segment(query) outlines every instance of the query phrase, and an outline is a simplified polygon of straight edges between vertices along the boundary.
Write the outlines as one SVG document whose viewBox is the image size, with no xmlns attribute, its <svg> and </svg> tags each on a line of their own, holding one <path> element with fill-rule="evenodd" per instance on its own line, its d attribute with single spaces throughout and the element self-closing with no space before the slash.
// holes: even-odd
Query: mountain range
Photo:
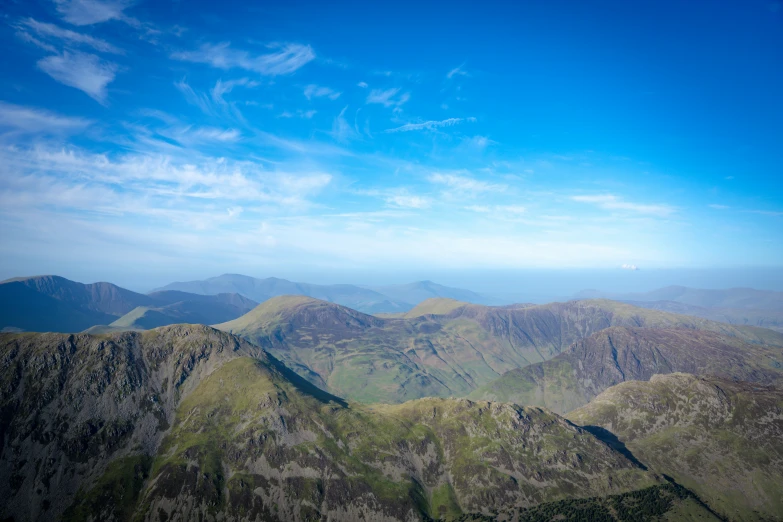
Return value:
<svg viewBox="0 0 783 522">
<path fill-rule="evenodd" d="M 128 330 L 139 330 L 180 323 L 213 324 L 227 321 L 239 317 L 261 302 L 278 295 L 306 295 L 352 307 L 369 313 L 409 311 L 421 300 L 431 297 L 454 296 L 473 299 L 477 303 L 492 301 L 470 291 L 447 287 L 428 281 L 424 281 L 403 285 L 382 287 L 398 298 L 404 298 L 413 303 L 397 301 L 374 290 L 353 285 L 316 285 L 297 283 L 275 278 L 259 279 L 246 276 L 228 274 L 203 281 L 171 284 L 146 294 L 137 293 L 106 282 L 83 284 L 57 276 L 39 276 L 9 279 L 0 283 L 0 330 L 75 332 L 88 330 L 93 333 Z"/>
<path fill-rule="evenodd" d="M 173 291 L 164 291 L 141 294 L 104 282 L 89 284 L 78 283 L 58 276 L 37 276 L 12 279 L 0 282 L 0 329 L 31 331 L 77 332 L 89 329 L 96 333 L 106 331 L 129 329 L 144 329 L 175 323 L 215 323 L 239 317 L 259 304 L 238 294 L 225 294 L 206 296 Z"/>
<path fill-rule="evenodd" d="M 783 519 L 783 506 L 777 493 L 783 486 L 783 334 L 770 329 L 717 321 L 604 299 L 580 299 L 561 303 L 488 306 L 447 297 L 428 298 L 407 309 L 372 315 L 335 302 L 304 295 L 280 295 L 258 302 L 236 291 L 209 294 L 170 289 L 138 294 L 107 283 L 84 285 L 51 275 L 0 282 L 1 324 L 22 330 L 55 325 L 70 333 L 0 332 L 0 520 L 305 520 L 389 521 L 716 520 L 763 521 Z M 425 281 L 398 290 L 420 297 L 444 288 Z M 355 295 L 340 288 L 331 298 Z M 66 330 L 92 323 L 85 331 Z"/>
<path fill-rule="evenodd" d="M 438 297 L 462 300 L 478 304 L 498 304 L 495 300 L 467 290 L 443 286 L 429 281 L 420 281 L 408 284 L 367 287 L 348 284 L 322 285 L 294 282 L 273 277 L 261 279 L 235 274 L 225 274 L 220 276 L 198 281 L 172 283 L 156 290 L 177 290 L 197 294 L 210 295 L 227 292 L 240 294 L 259 302 L 283 295 L 299 295 L 336 303 L 366 313 L 387 313 L 406 312 L 422 301 Z"/>
<path fill-rule="evenodd" d="M 358 401 L 395 403 L 428 396 L 440 397 L 463 396 L 500 378 L 507 382 L 515 372 L 556 364 L 570 353 L 573 344 L 611 327 L 643 328 L 642 333 L 678 330 L 710 334 L 729 343 L 742 345 L 750 354 L 763 349 L 773 353 L 783 345 L 783 335 L 763 328 L 730 325 L 698 318 L 644 309 L 607 300 L 586 300 L 518 307 L 491 307 L 440 299 L 426 300 L 403 317 L 383 318 L 367 315 L 339 305 L 301 296 L 271 298 L 244 316 L 216 327 L 243 337 L 268 351 L 302 376 L 326 391 Z M 668 371 L 688 371 L 690 367 L 680 366 L 672 362 Z"/>
</svg>

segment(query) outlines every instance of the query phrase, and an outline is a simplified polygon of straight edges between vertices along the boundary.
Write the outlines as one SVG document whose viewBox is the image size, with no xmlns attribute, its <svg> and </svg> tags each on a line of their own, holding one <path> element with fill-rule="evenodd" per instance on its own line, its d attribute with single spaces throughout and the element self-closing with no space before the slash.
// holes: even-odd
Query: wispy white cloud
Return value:
<svg viewBox="0 0 783 522">
<path fill-rule="evenodd" d="M 639 269 L 637 265 L 631 264 L 622 264 L 620 268 L 626 270 L 634 271 L 638 271 Z"/>
<path fill-rule="evenodd" d="M 360 81 L 362 82 L 358 82 L 357 86 L 361 88 L 368 88 L 368 84 L 366 82 Z"/>
<path fill-rule="evenodd" d="M 471 205 L 464 207 L 467 210 L 485 215 L 488 219 L 507 221 L 519 221 L 527 212 L 527 208 L 521 205 Z"/>
<path fill-rule="evenodd" d="M 467 147 L 480 150 L 484 150 L 490 145 L 498 143 L 494 141 L 485 136 L 476 135 L 472 137 L 464 139 L 462 144 Z"/>
<path fill-rule="evenodd" d="M 609 194 L 602 194 L 600 195 L 582 195 L 572 196 L 570 199 L 574 201 L 596 205 L 600 208 L 608 210 L 624 210 L 643 214 L 656 215 L 664 217 L 672 214 L 677 210 L 673 207 L 668 205 L 658 204 L 642 204 L 625 201 L 615 195 Z"/>
<path fill-rule="evenodd" d="M 386 196 L 385 200 L 388 205 L 398 208 L 421 209 L 429 208 L 431 204 L 431 199 L 426 197 L 407 194 L 398 194 L 394 195 Z"/>
<path fill-rule="evenodd" d="M 353 125 L 348 122 L 345 115 L 349 106 L 345 106 L 334 120 L 330 134 L 336 141 L 343 143 L 361 138 L 361 134 L 358 129 L 358 123 L 355 116 Z M 358 110 L 356 114 L 358 115 Z"/>
<path fill-rule="evenodd" d="M 386 130 L 387 133 L 402 132 L 421 130 L 430 130 L 441 127 L 448 127 L 467 121 L 475 121 L 475 118 L 469 118 L 465 119 L 461 118 L 450 118 L 445 120 L 435 121 L 428 121 L 420 123 L 411 123 L 403 125 L 399 127 Z"/>
<path fill-rule="evenodd" d="M 446 76 L 448 79 L 452 79 L 455 76 L 468 76 L 468 74 L 463 68 L 465 64 L 464 63 L 459 66 L 452 69 L 448 72 Z"/>
<path fill-rule="evenodd" d="M 46 110 L 7 103 L 0 101 L 0 136 L 13 136 L 21 134 L 64 134 L 82 131 L 93 123 L 83 118 L 74 118 L 57 114 Z"/>
<path fill-rule="evenodd" d="M 783 216 L 783 211 L 778 211 L 758 210 L 749 210 L 745 212 L 756 214 L 774 217 L 779 217 Z"/>
<path fill-rule="evenodd" d="M 432 183 L 442 185 L 455 192 L 466 194 L 474 194 L 486 192 L 496 192 L 506 190 L 506 185 L 481 181 L 467 176 L 448 173 L 433 173 L 427 179 Z"/>
<path fill-rule="evenodd" d="M 135 4 L 134 0 L 54 0 L 57 10 L 65 21 L 71 24 L 81 26 L 105 22 L 111 20 L 128 20 L 123 11 Z"/>
<path fill-rule="evenodd" d="M 311 61 L 316 57 L 312 48 L 308 45 L 292 43 L 271 45 L 273 52 L 259 55 L 253 55 L 247 51 L 231 48 L 229 41 L 218 44 L 205 44 L 195 51 L 186 51 L 176 52 L 171 55 L 173 59 L 198 63 L 204 63 L 216 68 L 225 69 L 239 68 L 270 76 L 291 74 Z"/>
<path fill-rule="evenodd" d="M 246 78 L 241 78 L 239 79 L 224 81 L 221 79 L 217 80 L 215 85 L 211 91 L 212 100 L 216 103 L 224 105 L 227 104 L 223 96 L 231 92 L 235 87 L 240 86 L 250 88 L 257 87 L 260 83 Z"/>
<path fill-rule="evenodd" d="M 399 107 L 408 101 L 410 97 L 409 93 L 400 93 L 401 89 L 399 88 L 391 88 L 386 90 L 378 89 L 372 89 L 366 100 L 366 104 L 380 104 L 386 107 Z"/>
<path fill-rule="evenodd" d="M 35 134 L 42 133 L 50 134 L 74 132 L 81 131 L 92 123 L 90 120 L 63 116 L 46 110 L 7 103 L 0 101 L 0 130 L 13 133 Z"/>
<path fill-rule="evenodd" d="M 292 118 L 297 117 L 303 119 L 310 119 L 318 112 L 315 110 L 309 110 L 305 111 L 300 109 L 293 112 L 289 111 L 283 111 L 278 117 L 285 118 Z"/>
<path fill-rule="evenodd" d="M 54 52 L 54 47 L 31 36 L 29 32 L 35 33 L 39 37 L 44 39 L 53 40 L 66 45 L 85 45 L 101 52 L 122 54 L 122 50 L 104 40 L 63 28 L 53 24 L 40 22 L 32 18 L 28 18 L 19 22 L 16 27 L 19 32 L 20 37 L 45 49 Z"/>
<path fill-rule="evenodd" d="M 78 52 L 71 52 L 65 51 L 61 54 L 45 57 L 37 62 L 37 66 L 44 72 L 60 83 L 83 91 L 101 104 L 105 104 L 108 84 L 114 80 L 118 67 L 113 63 L 104 61 L 95 55 Z"/>
<path fill-rule="evenodd" d="M 314 84 L 310 84 L 305 87 L 304 91 L 304 95 L 308 100 L 314 98 L 326 97 L 332 100 L 339 98 L 342 93 L 335 91 L 329 87 L 319 86 Z"/>
<path fill-rule="evenodd" d="M 179 209 L 188 211 L 187 200 L 205 200 L 222 201 L 233 206 L 234 202 L 263 203 L 270 205 L 307 205 L 307 197 L 316 193 L 331 182 L 332 175 L 317 171 L 292 172 L 267 170 L 257 163 L 191 155 L 183 157 L 162 154 L 131 154 L 112 158 L 103 154 L 93 154 L 76 148 L 56 149 L 40 148 L 9 150 L 0 149 L 0 187 L 7 190 L 10 184 L 17 185 L 31 179 L 41 180 L 36 190 L 44 190 L 47 184 L 62 187 L 66 185 L 113 192 L 113 200 L 122 201 L 116 211 L 146 214 L 172 207 L 172 197 L 180 198 Z M 197 128 L 187 131 L 193 136 L 199 135 L 213 139 L 234 138 L 233 133 L 206 128 Z M 74 206 L 88 210 L 101 202 L 87 199 L 78 199 Z"/>
<path fill-rule="evenodd" d="M 184 96 L 188 103 L 197 107 L 202 110 L 205 114 L 215 115 L 215 110 L 211 98 L 205 94 L 194 90 L 189 84 L 185 78 L 175 83 L 175 86 Z M 218 98 L 222 99 L 222 93 L 218 92 Z"/>
<path fill-rule="evenodd" d="M 241 138 L 241 132 L 236 129 L 225 129 L 210 127 L 197 127 L 189 126 L 182 128 L 176 129 L 172 136 L 175 139 L 181 142 L 188 142 L 215 141 L 224 143 L 235 142 Z"/>
</svg>

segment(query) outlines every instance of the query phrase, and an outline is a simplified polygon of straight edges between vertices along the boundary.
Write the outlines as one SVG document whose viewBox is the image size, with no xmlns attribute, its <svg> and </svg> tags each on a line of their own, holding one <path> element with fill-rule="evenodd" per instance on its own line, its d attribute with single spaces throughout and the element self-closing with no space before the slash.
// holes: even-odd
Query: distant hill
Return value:
<svg viewBox="0 0 783 522">
<path fill-rule="evenodd" d="M 618 442 L 656 473 L 665 474 L 693 491 L 714 510 L 730 521 L 780 520 L 783 513 L 783 428 L 783 389 L 712 377 L 700 377 L 678 373 L 654 376 L 647 382 L 631 381 L 609 388 L 585 406 L 568 414 L 570 420 L 605 438 L 616 446 Z"/>
<path fill-rule="evenodd" d="M 430 281 L 426 280 L 407 284 L 380 286 L 374 286 L 370 288 L 396 301 L 410 303 L 415 305 L 432 298 L 445 298 L 477 304 L 492 305 L 501 304 L 496 300 L 468 290 L 444 286 Z"/>
<path fill-rule="evenodd" d="M 774 330 L 783 333 L 783 309 L 778 310 L 772 309 L 732 308 L 708 308 L 672 301 L 623 301 L 635 306 L 700 317 L 716 321 L 732 324 L 757 326 Z"/>
<path fill-rule="evenodd" d="M 647 380 L 656 374 L 684 372 L 700 375 L 712 374 L 730 378 L 766 384 L 783 384 L 783 351 L 780 340 L 774 345 L 751 343 L 736 336 L 729 336 L 719 331 L 696 330 L 691 328 L 666 328 L 660 329 L 616 326 L 602 330 L 574 343 L 571 347 L 550 360 L 510 371 L 498 379 L 472 392 L 469 397 L 473 399 L 493 400 L 528 405 L 542 406 L 562 414 L 588 403 L 593 398 L 610 387 L 628 380 Z"/>
<path fill-rule="evenodd" d="M 0 283 L 0 329 L 16 329 L 26 331 L 78 332 L 87 329 L 95 333 L 123 329 L 142 329 L 180 322 L 203 323 L 223 322 L 240 316 L 253 308 L 257 303 L 237 294 L 223 294 L 215 296 L 206 296 L 170 291 L 141 294 L 107 283 L 82 284 L 57 276 L 37 276 L 26 278 L 14 278 Z"/>
<path fill-rule="evenodd" d="M 163 291 L 150 294 L 155 300 L 164 306 L 152 307 L 138 307 L 108 325 L 114 329 L 120 328 L 131 329 L 149 329 L 172 324 L 184 323 L 193 324 L 213 324 L 232 320 L 245 314 L 257 306 L 256 302 L 237 294 L 221 294 L 204 296 L 175 291 Z"/>
<path fill-rule="evenodd" d="M 623 294 L 602 292 L 597 290 L 584 290 L 573 296 L 578 299 L 589 298 L 609 298 L 642 307 L 701 317 L 730 324 L 759 326 L 783 332 L 783 292 L 765 291 L 748 288 L 735 288 L 720 290 L 695 289 L 682 286 L 671 286 L 644 293 L 629 293 Z"/>
<path fill-rule="evenodd" d="M 301 295 L 339 304 L 368 314 L 383 313 L 402 313 L 410 310 L 419 303 L 429 298 L 449 298 L 479 304 L 496 304 L 492 299 L 470 291 L 441 285 L 428 281 L 421 281 L 408 284 L 372 287 L 365 287 L 348 284 L 322 285 L 294 282 L 277 278 L 260 279 L 236 274 L 226 274 L 200 281 L 178 282 L 167 285 L 157 290 L 176 290 L 204 295 L 226 292 L 238 293 L 258 302 L 262 302 L 274 297 L 285 295 Z"/>
<path fill-rule="evenodd" d="M 608 293 L 597 290 L 584 290 L 575 295 L 574 298 L 605 298 L 622 301 L 648 302 L 663 301 L 671 301 L 704 308 L 746 309 L 769 310 L 783 310 L 783 292 L 767 291 L 748 288 L 736 288 L 715 290 L 709 289 L 699 289 L 680 286 L 669 286 L 663 288 L 643 293 Z"/>
<path fill-rule="evenodd" d="M 242 336 L 264 348 L 304 377 L 325 390 L 357 401 L 395 403 L 427 396 L 463 396 L 513 370 L 552 359 L 577 341 L 612 326 L 643 327 L 654 329 L 684 328 L 717 333 L 728 339 L 760 344 L 783 345 L 783 335 L 760 328 L 732 326 L 697 318 L 644 309 L 607 300 L 581 301 L 515 308 L 482 306 L 445 299 L 427 300 L 409 313 L 412 317 L 384 318 L 368 315 L 339 305 L 301 296 L 282 296 L 268 300 L 244 316 L 215 327 Z"/>
</svg>

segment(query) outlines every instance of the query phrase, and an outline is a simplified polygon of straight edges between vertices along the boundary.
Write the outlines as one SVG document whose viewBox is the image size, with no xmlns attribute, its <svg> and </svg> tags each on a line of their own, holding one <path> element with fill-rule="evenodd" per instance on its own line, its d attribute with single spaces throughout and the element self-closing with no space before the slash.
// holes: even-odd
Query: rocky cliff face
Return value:
<svg viewBox="0 0 783 522">
<path fill-rule="evenodd" d="M 174 420 L 174 413 L 179 402 L 202 378 L 223 362 L 241 354 L 264 357 L 260 350 L 230 335 L 202 326 L 174 326 L 142 334 L 130 333 L 101 336 L 53 334 L 7 334 L 0 336 L 0 477 L 0 498 L 4 499 L 3 516 L 14 515 L 18 520 L 53 519 L 70 505 L 77 491 L 93 483 L 110 470 L 110 464 L 121 459 L 153 456 L 163 434 Z"/>
<path fill-rule="evenodd" d="M 568 418 L 580 425 L 600 427 L 615 435 L 637 458 L 659 473 L 665 473 L 694 491 L 715 510 L 731 520 L 779 520 L 783 515 L 783 500 L 779 494 L 783 489 L 783 390 L 756 384 L 682 374 L 656 375 L 648 382 L 627 382 L 604 391 L 588 405 L 569 413 Z"/>
<path fill-rule="evenodd" d="M 396 406 L 367 407 L 347 403 L 316 388 L 259 349 L 231 335 L 202 326 L 179 325 L 146 332 L 103 335 L 5 334 L 0 337 L 0 442 L 0 516 L 22 520 L 195 520 L 425 520 L 476 512 L 495 513 L 506 507 L 525 507 L 559 499 L 621 493 L 655 485 L 662 482 L 589 433 L 544 410 L 462 400 L 426 399 Z"/>
</svg>

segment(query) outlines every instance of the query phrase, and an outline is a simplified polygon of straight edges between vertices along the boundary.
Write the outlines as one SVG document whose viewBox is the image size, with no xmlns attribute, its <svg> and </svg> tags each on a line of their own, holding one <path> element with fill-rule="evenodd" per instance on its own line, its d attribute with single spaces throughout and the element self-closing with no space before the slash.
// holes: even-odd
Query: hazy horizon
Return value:
<svg viewBox="0 0 783 522">
<path fill-rule="evenodd" d="M 585 270 L 563 269 L 556 270 L 456 271 L 410 272 L 402 271 L 385 273 L 355 272 L 297 272 L 265 273 L 233 271 L 165 277 L 149 278 L 141 274 L 131 278 L 113 277 L 109 271 L 106 276 L 94 277 L 87 273 L 30 273 L 2 274 L 0 280 L 37 275 L 56 275 L 83 283 L 109 282 L 136 292 L 145 293 L 172 283 L 207 279 L 227 273 L 238 274 L 262 279 L 272 277 L 298 282 L 324 285 L 347 284 L 362 286 L 396 285 L 428 280 L 446 286 L 468 290 L 509 303 L 516 302 L 542 303 L 569 299 L 581 290 L 597 290 L 610 293 L 622 293 L 645 292 L 674 285 L 705 289 L 725 289 L 743 287 L 772 291 L 783 291 L 783 268 L 753 268 L 628 270 L 617 269 L 601 270 Z"/>
</svg>

